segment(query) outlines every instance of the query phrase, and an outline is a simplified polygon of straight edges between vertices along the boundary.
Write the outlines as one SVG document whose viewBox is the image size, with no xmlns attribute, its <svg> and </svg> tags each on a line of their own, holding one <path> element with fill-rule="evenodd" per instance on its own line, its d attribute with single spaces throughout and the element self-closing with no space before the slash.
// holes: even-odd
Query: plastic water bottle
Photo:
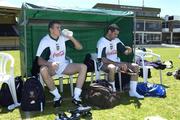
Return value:
<svg viewBox="0 0 180 120">
<path fill-rule="evenodd" d="M 67 29 L 63 29 L 62 31 L 62 35 L 72 37 L 73 36 L 73 32 Z"/>
</svg>

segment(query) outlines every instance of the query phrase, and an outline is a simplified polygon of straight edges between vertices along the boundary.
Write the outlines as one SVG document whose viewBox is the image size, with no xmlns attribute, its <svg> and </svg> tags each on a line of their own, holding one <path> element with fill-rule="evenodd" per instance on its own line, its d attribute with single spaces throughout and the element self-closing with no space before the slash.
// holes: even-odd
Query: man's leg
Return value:
<svg viewBox="0 0 180 120">
<path fill-rule="evenodd" d="M 78 73 L 78 77 L 76 82 L 76 86 L 74 90 L 74 95 L 73 100 L 74 98 L 75 102 L 79 102 L 80 103 L 81 101 L 80 96 L 82 91 L 82 87 L 84 83 L 86 76 L 87 70 L 87 66 L 84 64 L 70 63 L 72 64 L 68 64 L 68 65 L 63 72 L 63 74 L 70 75 L 72 75 Z"/>
<path fill-rule="evenodd" d="M 43 80 L 49 89 L 50 91 L 50 93 L 54 95 L 54 107 L 59 107 L 61 102 L 62 102 L 62 100 L 57 88 L 54 83 L 54 81 L 51 76 L 52 75 L 56 74 L 55 73 L 53 69 L 52 71 L 52 69 L 47 67 L 48 66 L 42 66 L 40 69 L 40 73 L 43 79 Z"/>
<path fill-rule="evenodd" d="M 131 75 L 130 88 L 129 94 L 131 97 L 144 98 L 144 96 L 140 95 L 136 92 L 137 84 L 138 79 L 139 69 L 138 65 L 134 63 L 127 63 L 128 68 L 132 70 L 132 71 L 136 73 L 136 75 Z"/>
<path fill-rule="evenodd" d="M 116 70 L 116 66 L 112 64 L 108 64 L 110 65 L 103 65 L 101 69 L 106 72 L 108 73 L 108 81 L 113 87 L 113 92 L 116 92 L 115 83 L 115 76 Z"/>
</svg>

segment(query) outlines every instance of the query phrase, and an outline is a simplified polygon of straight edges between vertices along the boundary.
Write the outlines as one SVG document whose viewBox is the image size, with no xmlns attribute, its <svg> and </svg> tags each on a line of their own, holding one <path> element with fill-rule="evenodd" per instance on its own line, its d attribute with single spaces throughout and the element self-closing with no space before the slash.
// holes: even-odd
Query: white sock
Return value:
<svg viewBox="0 0 180 120">
<path fill-rule="evenodd" d="M 56 88 L 52 91 L 49 92 L 55 96 L 54 99 L 54 101 L 60 100 L 58 99 L 61 97 L 59 93 L 57 88 Z"/>
<path fill-rule="evenodd" d="M 115 84 L 114 80 L 113 82 L 108 82 L 112 85 L 113 89 L 113 92 L 116 92 Z"/>
<path fill-rule="evenodd" d="M 74 97 L 72 97 L 76 100 L 80 100 L 81 101 L 80 97 L 82 90 L 83 89 L 79 88 L 75 87 L 74 92 Z"/>
<path fill-rule="evenodd" d="M 133 96 L 139 98 L 144 98 L 144 96 L 137 93 L 136 90 L 137 85 L 137 81 L 130 81 L 130 88 L 129 95 L 133 97 Z"/>
<path fill-rule="evenodd" d="M 132 91 L 136 91 L 137 83 L 137 81 L 132 81 L 131 79 L 130 84 L 130 90 Z"/>
</svg>

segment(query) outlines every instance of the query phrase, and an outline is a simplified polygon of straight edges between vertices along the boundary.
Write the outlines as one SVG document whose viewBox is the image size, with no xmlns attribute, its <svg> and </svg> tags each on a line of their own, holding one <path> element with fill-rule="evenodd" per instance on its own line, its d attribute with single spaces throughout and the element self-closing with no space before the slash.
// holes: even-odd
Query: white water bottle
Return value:
<svg viewBox="0 0 180 120">
<path fill-rule="evenodd" d="M 72 37 L 73 36 L 73 32 L 67 29 L 63 29 L 62 31 L 62 35 Z"/>
</svg>

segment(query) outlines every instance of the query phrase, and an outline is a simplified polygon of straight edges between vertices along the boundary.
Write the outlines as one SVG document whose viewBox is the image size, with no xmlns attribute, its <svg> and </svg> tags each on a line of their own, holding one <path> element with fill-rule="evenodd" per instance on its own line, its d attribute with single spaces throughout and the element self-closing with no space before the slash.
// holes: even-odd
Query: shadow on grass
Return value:
<svg viewBox="0 0 180 120">
<path fill-rule="evenodd" d="M 71 102 L 72 98 L 71 100 L 70 88 L 69 84 L 64 84 L 64 90 L 63 94 L 61 93 L 62 98 L 63 96 L 63 101 L 60 107 L 58 108 L 54 108 L 53 105 L 53 97 L 49 92 L 46 86 L 45 88 L 45 92 L 46 102 L 45 107 L 43 112 L 25 112 L 20 109 L 22 108 L 16 108 L 19 109 L 19 114 L 20 112 L 21 119 L 31 119 L 41 116 L 43 119 L 43 116 L 50 116 L 50 119 L 54 119 L 54 116 L 58 114 L 58 113 L 67 112 L 76 108 L 76 106 Z M 130 97 L 129 98 L 128 92 L 122 92 L 124 93 L 120 93 L 120 100 L 118 105 L 117 103 L 117 107 L 119 105 L 126 105 L 131 104 L 133 103 L 136 108 L 140 108 L 141 107 L 141 103 L 140 103 L 139 99 L 134 98 Z M 6 108 L 2 108 L 1 111 L 2 115 L 3 113 L 7 113 L 9 112 Z M 83 87 L 85 88 L 89 86 L 90 82 L 86 82 Z M 101 109 L 94 107 L 91 109 L 96 110 L 101 110 Z M 88 118 L 83 118 L 86 119 L 90 119 Z M 58 85 L 57 88 L 59 87 Z M 75 87 L 75 84 L 74 85 Z"/>
<path fill-rule="evenodd" d="M 124 105 L 128 105 L 133 103 L 135 107 L 136 108 L 140 108 L 142 104 L 141 104 L 140 100 L 144 100 L 143 99 L 139 99 L 135 97 L 130 97 L 128 92 L 126 91 L 127 92 L 123 92 L 120 96 L 120 104 Z"/>
<path fill-rule="evenodd" d="M 165 85 L 162 84 L 163 87 L 165 88 L 169 88 L 169 86 Z M 160 83 L 159 85 L 161 85 Z"/>
<path fill-rule="evenodd" d="M 46 99 L 45 107 L 43 112 L 36 111 L 32 111 L 28 112 L 22 111 L 20 107 L 15 109 L 16 110 L 10 111 L 6 108 L 8 107 L 0 107 L 0 115 L 3 114 L 8 114 L 12 112 L 13 113 L 17 111 L 18 109 L 19 111 L 21 120 L 22 119 L 36 119 L 36 117 L 40 117 L 39 116 L 43 118 L 43 116 L 47 116 L 45 117 L 46 119 L 48 115 L 48 119 L 55 119 L 54 116 L 58 114 L 63 112 L 67 112 L 71 110 L 74 110 L 78 107 L 76 106 L 72 103 L 72 101 L 70 89 L 70 85 L 68 84 L 64 84 L 63 87 L 63 93 L 61 93 L 62 98 L 63 96 L 63 101 L 60 107 L 58 108 L 54 108 L 53 105 L 53 95 L 50 94 L 48 89 L 49 88 L 45 87 L 45 101 Z M 88 86 L 90 83 L 88 82 L 84 84 L 86 85 L 84 86 Z M 85 117 L 84 119 L 90 119 Z M 56 87 L 59 88 L 59 86 Z M 75 82 L 74 85 L 75 87 Z M 12 117 L 13 119 L 13 116 Z"/>
</svg>

